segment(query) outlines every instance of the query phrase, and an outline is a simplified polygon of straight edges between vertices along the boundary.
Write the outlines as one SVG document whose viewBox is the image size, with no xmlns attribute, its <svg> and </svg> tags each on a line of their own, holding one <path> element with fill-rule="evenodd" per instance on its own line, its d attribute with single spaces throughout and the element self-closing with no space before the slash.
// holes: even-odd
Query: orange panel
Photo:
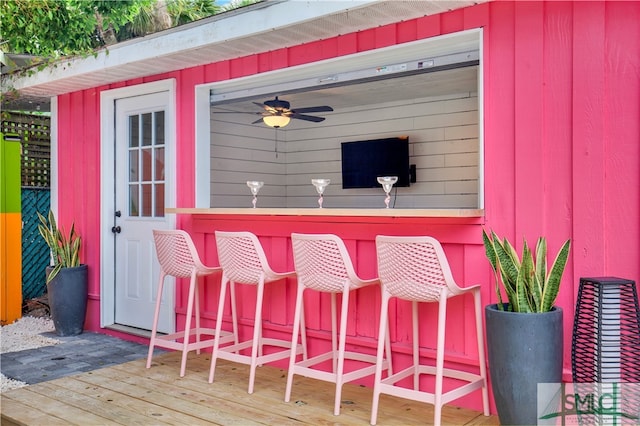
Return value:
<svg viewBox="0 0 640 426">
<path fill-rule="evenodd" d="M 0 304 L 1 312 L 0 321 L 2 325 L 9 324 L 13 322 L 21 317 L 22 307 L 21 240 L 21 213 L 0 213 L 0 277 L 1 299 Z"/>
</svg>

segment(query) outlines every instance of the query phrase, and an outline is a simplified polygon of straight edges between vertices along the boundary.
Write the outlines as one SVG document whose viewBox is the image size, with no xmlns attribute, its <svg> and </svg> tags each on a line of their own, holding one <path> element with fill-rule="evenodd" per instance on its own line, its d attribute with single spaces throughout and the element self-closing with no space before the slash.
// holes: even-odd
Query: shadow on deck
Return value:
<svg viewBox="0 0 640 426">
<path fill-rule="evenodd" d="M 207 383 L 210 360 L 209 354 L 190 354 L 185 377 L 179 378 L 180 352 L 174 352 L 157 356 L 151 369 L 145 369 L 145 360 L 138 360 L 5 392 L 1 396 L 1 425 L 10 425 L 174 424 L 187 425 L 210 424 L 267 425 L 289 425 L 298 424 L 331 425 L 336 424 L 369 425 L 372 389 L 350 384 L 344 384 L 341 416 L 333 416 L 334 384 L 295 376 L 291 403 L 283 402 L 287 371 L 266 365 L 257 369 L 254 395 L 247 394 L 248 378 L 248 366 L 218 360 L 214 384 Z M 378 417 L 378 425 L 412 425 L 433 423 L 433 406 L 382 395 Z M 461 425 L 499 425 L 497 416 L 484 417 L 481 413 L 462 408 L 448 406 L 443 409 L 442 424 Z"/>
</svg>

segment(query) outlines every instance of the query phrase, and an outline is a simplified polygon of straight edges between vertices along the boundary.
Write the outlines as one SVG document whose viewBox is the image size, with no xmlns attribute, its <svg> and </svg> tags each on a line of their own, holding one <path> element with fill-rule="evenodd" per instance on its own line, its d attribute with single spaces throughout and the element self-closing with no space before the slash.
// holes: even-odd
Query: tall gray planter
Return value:
<svg viewBox="0 0 640 426">
<path fill-rule="evenodd" d="M 494 397 L 501 425 L 534 425 L 538 423 L 537 402 L 537 383 L 560 383 L 562 379 L 563 353 L 563 331 L 562 324 L 563 312 L 561 308 L 555 307 L 548 313 L 518 313 L 498 310 L 497 304 L 485 306 L 487 342 L 490 377 Z"/>
<path fill-rule="evenodd" d="M 88 290 L 88 269 L 87 265 L 81 265 L 77 267 L 62 268 L 53 280 L 47 283 L 47 287 L 48 299 L 52 318 L 56 332 L 60 336 L 68 336 L 82 334 L 86 315 Z M 46 270 L 47 276 L 53 268 L 47 266 Z"/>
</svg>

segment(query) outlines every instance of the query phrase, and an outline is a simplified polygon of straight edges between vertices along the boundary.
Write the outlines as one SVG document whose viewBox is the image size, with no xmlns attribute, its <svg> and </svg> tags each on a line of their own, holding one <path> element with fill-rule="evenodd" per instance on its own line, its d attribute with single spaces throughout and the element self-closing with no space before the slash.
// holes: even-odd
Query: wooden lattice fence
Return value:
<svg viewBox="0 0 640 426">
<path fill-rule="evenodd" d="M 49 249 L 40 235 L 37 227 L 39 222 L 36 211 L 46 216 L 50 206 L 50 190 L 47 188 L 27 188 L 23 187 L 21 192 L 23 229 L 22 230 L 22 291 L 23 301 L 41 296 L 45 291 L 46 287 L 45 280 L 45 268 L 50 264 L 50 254 Z"/>
<path fill-rule="evenodd" d="M 22 153 L 21 178 L 23 187 L 50 187 L 50 117 L 46 116 L 17 113 L 12 112 L 3 117 L 2 124 L 2 132 L 6 134 L 11 133 L 18 134 L 22 140 Z"/>
</svg>

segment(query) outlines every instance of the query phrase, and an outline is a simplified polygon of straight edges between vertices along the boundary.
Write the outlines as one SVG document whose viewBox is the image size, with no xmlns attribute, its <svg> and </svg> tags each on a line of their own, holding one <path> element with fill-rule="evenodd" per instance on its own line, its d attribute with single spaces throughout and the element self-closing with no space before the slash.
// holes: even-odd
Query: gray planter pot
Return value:
<svg viewBox="0 0 640 426">
<path fill-rule="evenodd" d="M 68 336 L 81 334 L 83 330 L 86 315 L 88 288 L 88 269 L 87 265 L 82 265 L 77 267 L 61 269 L 54 279 L 47 284 L 47 290 L 52 319 L 55 327 L 56 333 L 60 336 Z M 52 268 L 47 266 L 46 272 L 48 276 Z"/>
<path fill-rule="evenodd" d="M 485 306 L 487 342 L 490 377 L 494 397 L 501 425 L 534 425 L 538 423 L 537 402 L 537 383 L 560 383 L 562 379 L 563 353 L 563 331 L 562 324 L 563 312 L 561 308 L 555 306 L 552 311 L 544 313 L 517 313 L 498 310 L 497 304 Z"/>
</svg>

